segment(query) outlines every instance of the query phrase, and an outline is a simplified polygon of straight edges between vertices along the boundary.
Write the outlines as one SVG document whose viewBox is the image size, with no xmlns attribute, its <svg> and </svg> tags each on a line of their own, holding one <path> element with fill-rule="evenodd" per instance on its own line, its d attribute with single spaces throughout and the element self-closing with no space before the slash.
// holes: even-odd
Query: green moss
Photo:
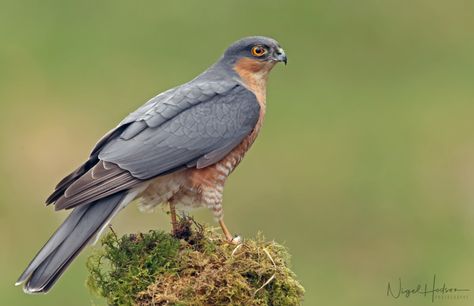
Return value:
<svg viewBox="0 0 474 306">
<path fill-rule="evenodd" d="M 88 286 L 100 295 L 106 297 L 109 305 L 130 305 L 134 303 L 134 297 L 141 291 L 145 289 L 155 280 L 155 276 L 164 273 L 176 273 L 178 267 L 175 259 L 178 254 L 180 246 L 180 242 L 168 234 L 156 231 L 151 231 L 147 234 L 127 235 L 119 239 L 113 232 L 108 234 L 103 237 L 102 242 L 103 248 L 90 257 L 87 263 L 90 274 L 88 281 Z"/>
<path fill-rule="evenodd" d="M 118 238 L 113 232 L 105 235 L 102 241 L 103 248 L 97 251 L 90 257 L 87 265 L 90 272 L 88 286 L 99 295 L 105 297 L 110 305 L 276 305 L 300 305 L 305 291 L 289 268 L 289 255 L 284 247 L 272 241 L 266 241 L 261 234 L 254 239 L 248 239 L 238 246 L 227 243 L 217 232 L 186 219 L 181 221 L 179 239 L 160 231 L 151 231 L 147 234 L 129 235 Z"/>
</svg>

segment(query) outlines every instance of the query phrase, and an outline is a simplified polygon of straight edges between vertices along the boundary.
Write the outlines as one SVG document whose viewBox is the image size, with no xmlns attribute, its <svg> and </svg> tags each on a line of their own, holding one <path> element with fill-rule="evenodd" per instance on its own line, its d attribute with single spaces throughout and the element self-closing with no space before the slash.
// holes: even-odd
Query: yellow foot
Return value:
<svg viewBox="0 0 474 306">
<path fill-rule="evenodd" d="M 234 244 L 236 245 L 241 243 L 242 242 L 242 238 L 239 236 L 232 236 L 232 235 L 225 224 L 222 218 L 219 221 L 219 224 L 227 241 L 232 244 Z"/>
<path fill-rule="evenodd" d="M 241 236 L 237 235 L 238 236 L 234 236 L 230 241 L 229 239 L 229 243 L 237 245 L 242 243 L 243 239 L 242 240 Z"/>
</svg>

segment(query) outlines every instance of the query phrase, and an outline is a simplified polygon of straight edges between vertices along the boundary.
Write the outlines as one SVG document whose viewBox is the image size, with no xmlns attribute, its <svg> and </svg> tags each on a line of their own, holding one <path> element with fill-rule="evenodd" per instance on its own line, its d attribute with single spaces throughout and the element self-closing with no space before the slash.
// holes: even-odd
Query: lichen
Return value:
<svg viewBox="0 0 474 306">
<path fill-rule="evenodd" d="M 88 286 L 97 294 L 106 298 L 109 305 L 276 305 L 298 305 L 302 302 L 304 290 L 289 267 L 289 254 L 283 246 L 272 241 L 266 241 L 261 233 L 254 239 L 247 239 L 241 244 L 236 246 L 228 243 L 213 229 L 200 225 L 189 219 L 181 219 L 179 226 L 180 230 L 176 237 L 161 231 L 151 231 L 145 234 L 126 235 L 118 239 L 113 230 L 102 238 L 102 248 L 95 251 L 90 257 L 87 264 L 89 271 Z"/>
</svg>

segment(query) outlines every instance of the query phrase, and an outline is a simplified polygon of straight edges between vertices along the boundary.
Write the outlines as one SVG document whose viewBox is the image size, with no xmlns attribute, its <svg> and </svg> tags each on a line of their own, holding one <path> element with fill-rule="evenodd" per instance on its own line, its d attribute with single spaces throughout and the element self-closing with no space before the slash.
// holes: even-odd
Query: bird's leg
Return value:
<svg viewBox="0 0 474 306">
<path fill-rule="evenodd" d="M 172 228 L 172 233 L 174 236 L 177 232 L 177 221 L 175 205 L 173 202 L 171 202 L 169 203 L 170 209 L 171 222 Z"/>
<path fill-rule="evenodd" d="M 241 239 L 242 240 L 240 236 L 233 236 L 228 229 L 223 220 L 223 218 L 220 218 L 218 222 L 223 232 L 225 237 L 228 242 L 233 244 L 237 244 L 241 243 Z"/>
<path fill-rule="evenodd" d="M 224 235 L 228 241 L 232 241 L 233 240 L 233 236 L 232 235 L 225 224 L 222 218 L 221 220 L 220 218 L 219 223 L 219 224 L 224 234 Z"/>
<path fill-rule="evenodd" d="M 216 185 L 210 188 L 202 188 L 202 197 L 207 206 L 212 212 L 216 221 L 218 221 L 219 224 L 227 241 L 233 244 L 237 244 L 241 243 L 241 239 L 239 235 L 234 237 L 228 229 L 224 222 L 223 217 L 223 213 L 222 200 L 223 196 L 222 194 L 223 186 Z"/>
</svg>

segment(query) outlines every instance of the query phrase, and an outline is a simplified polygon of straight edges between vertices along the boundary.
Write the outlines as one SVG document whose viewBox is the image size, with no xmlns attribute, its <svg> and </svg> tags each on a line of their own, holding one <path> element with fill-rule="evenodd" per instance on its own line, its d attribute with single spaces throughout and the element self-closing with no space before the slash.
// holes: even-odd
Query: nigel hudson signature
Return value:
<svg viewBox="0 0 474 306">
<path fill-rule="evenodd" d="M 430 297 L 433 303 L 436 299 L 468 299 L 467 292 L 471 291 L 469 289 L 452 287 L 448 287 L 444 281 L 441 286 L 437 282 L 437 277 L 435 273 L 432 280 L 430 284 L 427 282 L 423 284 L 420 283 L 415 285 L 414 287 L 406 287 L 402 284 L 402 280 L 400 277 L 396 283 L 397 284 L 392 284 L 389 280 L 387 287 L 387 296 L 397 299 L 401 297 L 409 298 L 416 295 L 426 297 Z"/>
</svg>

